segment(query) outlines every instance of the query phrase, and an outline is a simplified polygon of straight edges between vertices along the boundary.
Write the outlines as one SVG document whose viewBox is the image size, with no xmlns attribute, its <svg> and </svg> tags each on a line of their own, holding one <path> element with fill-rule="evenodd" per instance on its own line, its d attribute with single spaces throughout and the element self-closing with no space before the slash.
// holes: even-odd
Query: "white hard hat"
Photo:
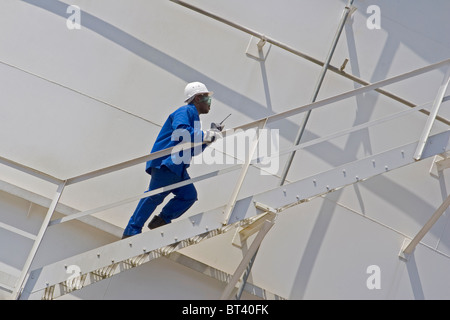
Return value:
<svg viewBox="0 0 450 320">
<path fill-rule="evenodd" d="M 192 82 L 187 84 L 184 91 L 185 97 L 186 97 L 185 102 L 189 102 L 198 94 L 203 94 L 207 93 L 210 95 L 214 94 L 210 90 L 209 92 L 207 88 L 203 83 L 199 82 Z"/>
</svg>

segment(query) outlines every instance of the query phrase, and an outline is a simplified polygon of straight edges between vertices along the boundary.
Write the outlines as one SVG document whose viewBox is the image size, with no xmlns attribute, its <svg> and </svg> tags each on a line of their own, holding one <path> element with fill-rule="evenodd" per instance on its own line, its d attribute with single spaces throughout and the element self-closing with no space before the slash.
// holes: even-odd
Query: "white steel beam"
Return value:
<svg viewBox="0 0 450 320">
<path fill-rule="evenodd" d="M 441 216 L 449 206 L 450 204 L 450 194 L 439 207 L 432 216 L 417 234 L 406 247 L 403 251 L 406 257 L 413 252 L 413 251 L 418 244 L 428 232 Z"/>
<path fill-rule="evenodd" d="M 375 120 L 351 127 L 329 135 L 311 140 L 300 144 L 296 146 L 292 146 L 283 150 L 282 150 L 270 155 L 260 157 L 255 160 L 255 163 L 264 162 L 268 160 L 273 157 L 278 157 L 284 154 L 297 150 L 312 146 L 322 142 L 334 139 L 351 133 L 360 130 L 370 127 L 376 126 L 389 121 L 402 117 L 406 116 L 423 108 L 426 108 L 432 104 L 432 101 L 415 107 L 410 109 L 404 110 L 400 112 L 390 115 L 386 117 Z"/>
<path fill-rule="evenodd" d="M 51 206 L 52 199 L 43 196 L 19 187 L 4 181 L 0 180 L 0 191 L 5 192 L 30 202 L 30 205 L 34 204 L 47 209 Z M 106 221 L 92 216 L 88 217 L 83 217 L 79 218 L 79 221 L 115 236 L 119 238 L 123 235 L 123 229 Z M 65 216 L 73 215 L 81 211 L 63 204 L 59 202 L 55 210 L 57 212 Z M 11 230 L 14 232 L 34 240 L 37 236 L 26 233 L 22 230 Z M 52 225 L 52 221 L 50 221 L 49 226 Z"/>
<path fill-rule="evenodd" d="M 1 163 L 9 167 L 13 168 L 31 175 L 38 178 L 52 183 L 58 185 L 60 184 L 64 181 L 48 174 L 29 167 L 11 160 L 7 159 L 3 157 L 0 157 L 0 163 Z"/>
<path fill-rule="evenodd" d="M 333 40 L 325 61 L 324 65 L 323 65 L 312 96 L 311 102 L 315 102 L 328 69 L 336 47 L 346 21 L 350 13 L 354 0 L 349 0 L 348 3 L 344 9 L 341 19 Z M 302 137 L 311 113 L 311 109 L 305 113 L 303 118 L 300 124 L 299 129 L 296 136 L 294 140 L 294 145 L 298 145 L 300 142 Z M 296 151 L 292 151 L 289 155 L 284 168 L 281 174 L 279 185 L 283 185 L 285 183 L 286 177 L 291 166 L 293 159 L 295 155 Z"/>
<path fill-rule="evenodd" d="M 66 267 L 73 265 L 78 267 L 86 285 L 102 279 L 102 277 L 95 278 L 92 274 L 101 274 L 109 276 L 145 262 L 164 254 L 170 253 L 188 245 L 196 243 L 196 238 L 201 239 L 216 235 L 228 227 L 223 227 L 223 207 L 219 207 L 138 235 L 59 261 L 32 271 L 24 289 L 21 298 L 26 299 L 40 299 L 47 292 L 65 292 L 62 288 L 72 273 L 68 273 Z M 254 206 L 255 202 L 263 203 L 267 206 L 274 208 L 279 212 L 318 196 L 364 180 L 391 170 L 415 163 L 413 157 L 417 142 L 409 144 L 358 160 L 302 180 L 278 187 L 262 193 L 238 200 L 229 219 L 230 223 L 244 223 L 262 212 Z M 430 137 L 424 149 L 422 160 L 450 150 L 450 130 Z"/>
<path fill-rule="evenodd" d="M 279 212 L 292 206 L 351 184 L 363 181 L 374 176 L 414 163 L 413 157 L 417 142 L 415 142 L 349 163 L 343 165 L 327 171 L 278 188 L 268 192 L 252 196 L 251 201 L 260 202 L 277 209 Z M 450 130 L 438 134 L 430 137 L 425 147 L 423 154 L 422 159 L 427 158 L 446 151 L 450 149 Z M 241 206 L 248 206 L 245 201 L 240 200 L 235 208 L 236 212 L 243 209 Z M 257 212 L 251 206 L 248 211 Z"/>
<path fill-rule="evenodd" d="M 178 152 L 203 145 L 208 143 L 204 142 L 199 142 L 193 143 L 189 142 L 187 143 L 179 144 L 179 145 L 151 153 L 151 154 L 130 160 L 114 165 L 104 168 L 83 174 L 78 176 L 67 179 L 66 186 L 94 178 L 103 175 L 123 169 L 136 165 L 171 154 L 174 149 Z"/>
<path fill-rule="evenodd" d="M 19 278 L 13 294 L 16 299 L 19 299 L 20 296 L 25 283 L 26 278 L 30 269 L 32 263 L 35 257 L 43 238 L 46 231 L 51 218 L 54 213 L 65 186 L 65 181 L 58 186 L 58 187 L 55 195 L 46 215 L 39 231 L 34 242 L 24 266 L 21 274 Z"/>
<path fill-rule="evenodd" d="M 435 98 L 431 111 L 424 128 L 419 141 L 414 157 L 414 159 L 419 160 L 421 156 L 424 147 L 431 131 L 432 126 L 434 122 L 445 94 L 447 90 L 450 80 L 450 66 L 449 66 L 444 77 L 441 85 Z"/>
<path fill-rule="evenodd" d="M 232 292 L 240 278 L 241 278 L 242 274 L 249 264 L 250 262 L 255 256 L 265 236 L 275 223 L 273 221 L 265 220 L 264 224 L 259 231 L 256 237 L 253 241 L 250 247 L 239 264 L 229 282 L 223 292 L 220 300 L 225 300 L 229 299 Z"/>
</svg>

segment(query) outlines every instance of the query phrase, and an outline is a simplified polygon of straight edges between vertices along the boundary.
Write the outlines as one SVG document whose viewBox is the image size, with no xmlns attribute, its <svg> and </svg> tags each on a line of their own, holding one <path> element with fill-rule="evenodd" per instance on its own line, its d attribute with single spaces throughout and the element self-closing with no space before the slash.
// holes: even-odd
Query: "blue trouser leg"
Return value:
<svg viewBox="0 0 450 320">
<path fill-rule="evenodd" d="M 168 202 L 166 206 L 163 208 L 160 216 L 168 223 L 182 215 L 185 212 L 192 206 L 197 199 L 197 193 L 193 184 L 191 184 L 142 199 L 141 199 L 135 211 L 129 221 L 127 226 L 124 231 L 124 235 L 129 236 L 141 233 L 144 225 L 157 206 L 161 204 L 170 192 L 174 193 L 175 197 Z M 182 178 L 178 176 L 167 168 L 163 167 L 160 169 L 152 169 L 152 177 L 150 182 L 149 191 L 189 179 L 189 177 L 186 172 Z"/>
<path fill-rule="evenodd" d="M 197 199 L 197 193 L 193 183 L 185 186 L 172 190 L 172 193 L 176 196 L 170 200 L 163 208 L 160 215 L 168 224 L 174 219 L 178 218 L 190 208 L 194 204 Z"/>
</svg>

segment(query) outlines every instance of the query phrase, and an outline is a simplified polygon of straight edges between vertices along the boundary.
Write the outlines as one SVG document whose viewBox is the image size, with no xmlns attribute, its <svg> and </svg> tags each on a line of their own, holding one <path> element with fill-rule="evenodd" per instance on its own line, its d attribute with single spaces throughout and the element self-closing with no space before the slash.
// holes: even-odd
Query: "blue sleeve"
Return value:
<svg viewBox="0 0 450 320">
<path fill-rule="evenodd" d="M 195 119 L 196 118 L 194 114 L 192 114 L 188 108 L 182 108 L 178 110 L 173 114 L 172 125 L 172 130 L 183 129 L 188 131 L 190 135 L 191 142 L 199 142 L 203 141 L 203 131 L 201 130 L 200 121 Z"/>
</svg>

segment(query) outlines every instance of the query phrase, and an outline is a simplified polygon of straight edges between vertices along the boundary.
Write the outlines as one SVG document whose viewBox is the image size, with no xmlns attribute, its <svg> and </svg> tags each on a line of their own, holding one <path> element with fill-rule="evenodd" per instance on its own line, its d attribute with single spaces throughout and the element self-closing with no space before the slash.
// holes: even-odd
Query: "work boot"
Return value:
<svg viewBox="0 0 450 320">
<path fill-rule="evenodd" d="M 164 219 L 159 216 L 154 216 L 153 218 L 148 225 L 149 230 L 150 229 L 154 229 L 164 225 L 167 224 Z"/>
</svg>

